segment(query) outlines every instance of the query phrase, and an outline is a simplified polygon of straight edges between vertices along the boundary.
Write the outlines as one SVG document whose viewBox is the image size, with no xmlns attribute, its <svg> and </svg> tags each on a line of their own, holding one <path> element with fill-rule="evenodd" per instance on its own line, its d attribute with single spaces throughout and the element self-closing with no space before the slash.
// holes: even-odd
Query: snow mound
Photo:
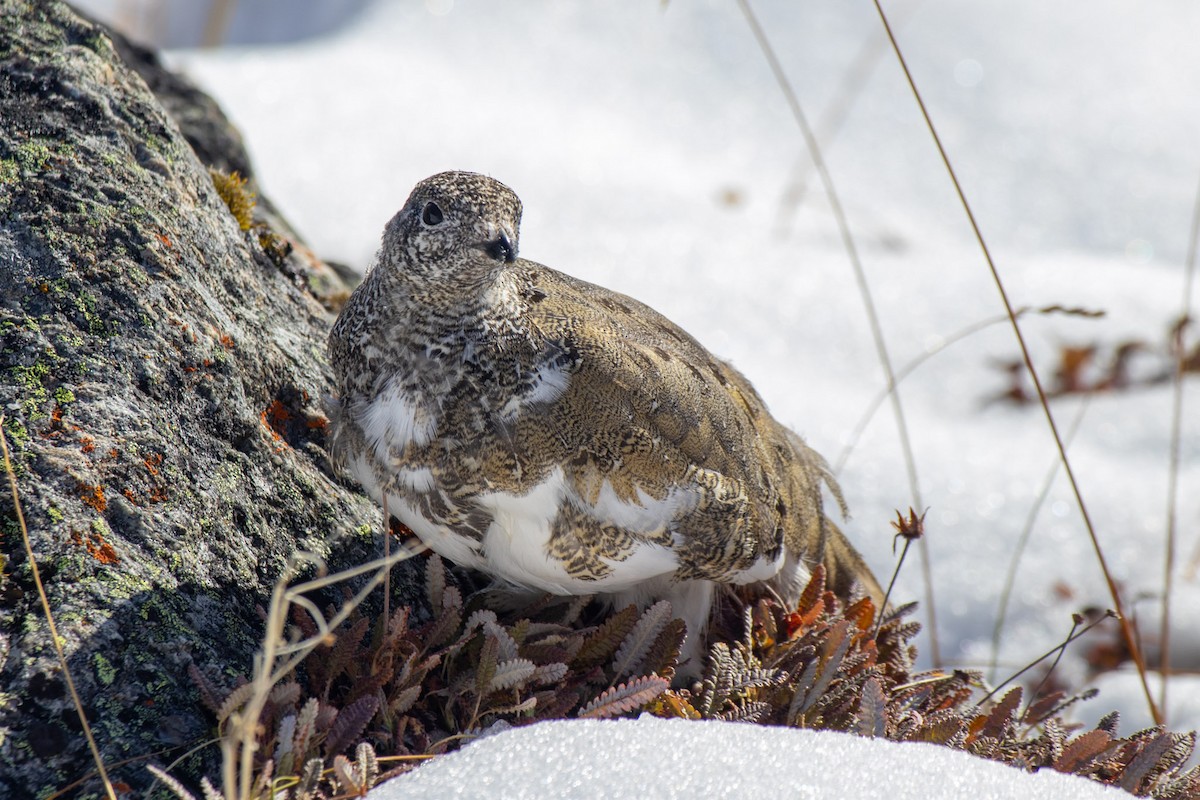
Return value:
<svg viewBox="0 0 1200 800">
<path fill-rule="evenodd" d="M 371 791 L 370 800 L 405 800 L 467 798 L 570 798 L 642 798 L 649 800 L 676 798 L 776 797 L 853 800 L 1010 800 L 1090 800 L 1128 795 L 1079 778 L 1048 771 L 1032 774 L 936 745 L 875 740 L 839 733 L 732 723 L 666 720 L 645 716 L 638 719 L 607 721 L 579 720 L 547 722 L 490 735 Z"/>
</svg>

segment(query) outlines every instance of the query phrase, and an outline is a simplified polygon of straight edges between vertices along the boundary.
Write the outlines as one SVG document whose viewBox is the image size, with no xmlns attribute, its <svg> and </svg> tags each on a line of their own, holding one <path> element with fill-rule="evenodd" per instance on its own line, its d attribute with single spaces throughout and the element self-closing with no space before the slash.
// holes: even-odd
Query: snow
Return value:
<svg viewBox="0 0 1200 800">
<path fill-rule="evenodd" d="M 952 800 L 1094 800 L 1130 797 L 1121 791 L 1048 770 L 1033 774 L 925 742 L 900 744 L 831 732 L 770 728 L 742 723 L 670 721 L 644 716 L 635 720 L 569 720 L 511 729 L 474 742 L 371 791 L 370 800 L 447 800 L 475 798 L 588 800 L 614 798 L 666 799 L 784 797 L 800 800 Z"/>
<path fill-rule="evenodd" d="M 835 462 L 860 416 L 884 384 L 854 279 L 822 190 L 812 179 L 799 208 L 785 201 L 810 163 L 793 120 L 734 0 L 584 2 L 431 0 L 423 3 L 376 2 L 355 16 L 351 2 L 335 33 L 289 45 L 175 51 L 170 59 L 207 87 L 242 129 L 266 191 L 319 253 L 366 269 L 385 223 L 419 179 L 449 167 L 487 172 L 512 186 L 525 202 L 521 255 L 637 297 L 663 312 L 746 373 L 779 417 Z M 885 4 L 1015 305 L 1074 305 L 1107 312 L 1103 319 L 1028 314 L 1021 322 L 1037 365 L 1049 380 L 1061 346 L 1100 342 L 1102 360 L 1121 342 L 1137 338 L 1155 349 L 1133 361 L 1140 375 L 1163 367 L 1162 343 L 1182 304 L 1183 268 L 1200 166 L 1200 105 L 1189 102 L 1200 67 L 1200 4 L 1186 1 L 1047 3 L 1042 0 L 899 0 Z M 948 347 L 917 368 L 901 386 L 922 493 L 919 503 L 910 493 L 895 423 L 886 405 L 875 415 L 839 475 L 854 515 L 845 526 L 879 576 L 890 575 L 893 510 L 925 505 L 940 647 L 944 664 L 987 669 L 1004 578 L 1043 481 L 1058 457 L 1041 410 L 987 402 L 1007 386 L 997 362 L 1019 356 L 1011 328 L 1003 321 Z M 1003 315 L 998 294 L 896 61 L 883 43 L 871 2 L 754 1 L 813 125 L 826 130 L 855 62 L 874 63 L 824 152 L 858 244 L 896 368 L 938 348 L 966 326 Z M 1156 653 L 1162 591 L 1171 397 L 1166 384 L 1052 405 L 1061 431 L 1084 414 L 1069 454 L 1100 543 L 1151 656 Z M 1062 640 L 1076 610 L 1112 605 L 1074 497 L 1059 471 L 1024 551 L 994 674 L 1003 678 Z M 1200 583 L 1184 567 L 1200 547 L 1200 388 L 1193 377 L 1185 388 L 1172 637 L 1176 669 L 1200 669 Z M 1140 687 L 1124 672 L 1101 678 L 1102 696 L 1077 711 L 1088 720 L 1119 707 L 1125 734 L 1149 722 Z M 1171 683 L 1170 727 L 1187 731 L 1200 725 L 1195 679 Z M 1094 633 L 1071 648 L 1059 669 L 1069 685 L 1086 680 L 1085 652 L 1109 634 Z M 924 599 L 921 569 L 912 558 L 898 579 L 898 599 Z M 318 3 L 294 3 L 268 26 L 285 38 Z M 919 641 L 927 664 L 932 649 L 926 632 Z M 746 737 L 794 735 L 736 729 Z M 596 731 L 641 731 L 623 723 Z"/>
</svg>

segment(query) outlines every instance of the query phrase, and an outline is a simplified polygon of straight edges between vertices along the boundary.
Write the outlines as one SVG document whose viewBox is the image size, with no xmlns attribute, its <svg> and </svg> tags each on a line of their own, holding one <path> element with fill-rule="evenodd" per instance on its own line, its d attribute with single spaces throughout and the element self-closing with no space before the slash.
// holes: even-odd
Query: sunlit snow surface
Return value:
<svg viewBox="0 0 1200 800">
<path fill-rule="evenodd" d="M 604 721 L 557 721 L 507 731 L 481 740 L 371 791 L 371 800 L 539 800 L 546 797 L 567 800 L 742 798 L 792 798 L 799 800 L 1114 800 L 1129 794 L 1048 770 L 1032 774 L 932 744 L 875 741 L 838 733 L 766 727 L 742 723 L 670 721 L 647 717 L 634 720 Z"/>
<path fill-rule="evenodd" d="M 734 1 L 440 2 L 378 3 L 332 37 L 291 46 L 176 52 L 172 59 L 211 91 L 244 132 L 264 189 L 322 255 L 366 269 L 383 226 L 418 179 L 450 167 L 486 172 L 511 185 L 525 201 L 521 255 L 635 296 L 664 312 L 748 375 L 777 415 L 833 461 L 884 381 L 855 281 L 823 193 L 814 181 L 799 209 L 784 200 L 809 163 L 797 127 Z M 1022 321 L 1037 364 L 1050 380 L 1060 345 L 1099 342 L 1103 361 L 1121 341 L 1137 338 L 1159 350 L 1180 307 L 1189 222 L 1200 169 L 1200 106 L 1192 101 L 1200 68 L 1200 4 L 1189 1 L 1048 3 L 1042 0 L 888 2 L 903 46 L 1016 306 L 1056 304 L 1106 310 L 1104 320 L 1031 316 Z M 948 664 L 985 668 L 1004 575 L 1039 488 L 1056 459 L 1046 421 L 1038 409 L 986 403 L 1006 385 L 996 363 L 1019 354 L 1012 332 L 1003 322 L 938 353 L 901 384 L 927 519 L 942 658 Z M 972 324 L 1003 314 L 999 296 L 892 53 L 883 49 L 825 154 L 857 240 L 894 364 L 900 368 Z M 1166 516 L 1170 391 L 1162 386 L 1093 399 L 1069 452 L 1105 554 L 1152 652 L 1157 646 Z M 1052 646 L 1069 630 L 1072 611 L 1112 605 L 1072 494 L 1060 475 L 1029 539 L 1000 652 L 1001 677 Z M 869 1 L 755 2 L 810 119 L 820 126 L 853 64 L 881 43 L 879 19 Z M 854 516 L 845 526 L 879 575 L 892 566 L 890 518 L 913 503 L 892 412 L 884 405 L 839 474 Z M 1194 555 L 1200 531 L 1200 381 L 1187 386 L 1179 505 L 1180 561 Z M 1174 640 L 1181 668 L 1200 667 L 1200 584 L 1177 574 Z M 1105 680 L 1122 707 L 1125 734 L 1149 720 L 1136 687 L 1117 674 Z M 899 578 L 898 599 L 923 599 L 921 571 L 913 559 Z M 1200 714 L 1193 701 L 1171 716 L 1172 728 L 1195 728 Z M 1067 679 L 1080 680 L 1085 639 L 1063 661 Z M 1060 429 L 1069 430 L 1079 402 L 1055 402 Z M 1135 373 L 1154 371 L 1164 358 L 1151 352 L 1134 360 Z M 1094 721 L 1114 704 L 1103 696 L 1081 712 Z"/>
</svg>

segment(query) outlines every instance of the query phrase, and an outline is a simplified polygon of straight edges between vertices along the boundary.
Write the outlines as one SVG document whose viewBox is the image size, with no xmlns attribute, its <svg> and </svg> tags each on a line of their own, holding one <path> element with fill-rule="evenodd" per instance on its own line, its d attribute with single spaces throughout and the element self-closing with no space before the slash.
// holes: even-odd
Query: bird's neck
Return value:
<svg viewBox="0 0 1200 800">
<path fill-rule="evenodd" d="M 508 269 L 500 269 L 483 278 L 470 281 L 432 280 L 393 273 L 380 276 L 379 284 L 375 289 L 377 295 L 392 303 L 397 315 L 405 320 L 405 326 L 414 338 L 459 339 L 478 343 L 521 336 L 527 331 L 523 317 L 528 304 L 523 296 L 518 276 Z"/>
</svg>

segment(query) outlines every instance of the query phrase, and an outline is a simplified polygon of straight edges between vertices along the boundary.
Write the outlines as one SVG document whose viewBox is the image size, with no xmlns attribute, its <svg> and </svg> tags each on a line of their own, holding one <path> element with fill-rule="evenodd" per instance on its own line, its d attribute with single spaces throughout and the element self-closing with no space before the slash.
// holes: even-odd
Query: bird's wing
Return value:
<svg viewBox="0 0 1200 800">
<path fill-rule="evenodd" d="M 530 319 L 550 346 L 574 355 L 565 391 L 537 422 L 562 440 L 570 485 L 586 505 L 617 518 L 623 509 L 656 507 L 683 496 L 687 501 L 672 504 L 674 542 L 685 547 L 692 572 L 682 576 L 724 579 L 759 562 L 777 559 L 790 530 L 819 536 L 822 463 L 813 451 L 796 449 L 793 435 L 771 417 L 761 399 L 738 370 L 711 355 L 699 342 L 653 309 L 625 296 L 536 265 L 528 265 L 537 303 L 531 304 Z"/>
</svg>

